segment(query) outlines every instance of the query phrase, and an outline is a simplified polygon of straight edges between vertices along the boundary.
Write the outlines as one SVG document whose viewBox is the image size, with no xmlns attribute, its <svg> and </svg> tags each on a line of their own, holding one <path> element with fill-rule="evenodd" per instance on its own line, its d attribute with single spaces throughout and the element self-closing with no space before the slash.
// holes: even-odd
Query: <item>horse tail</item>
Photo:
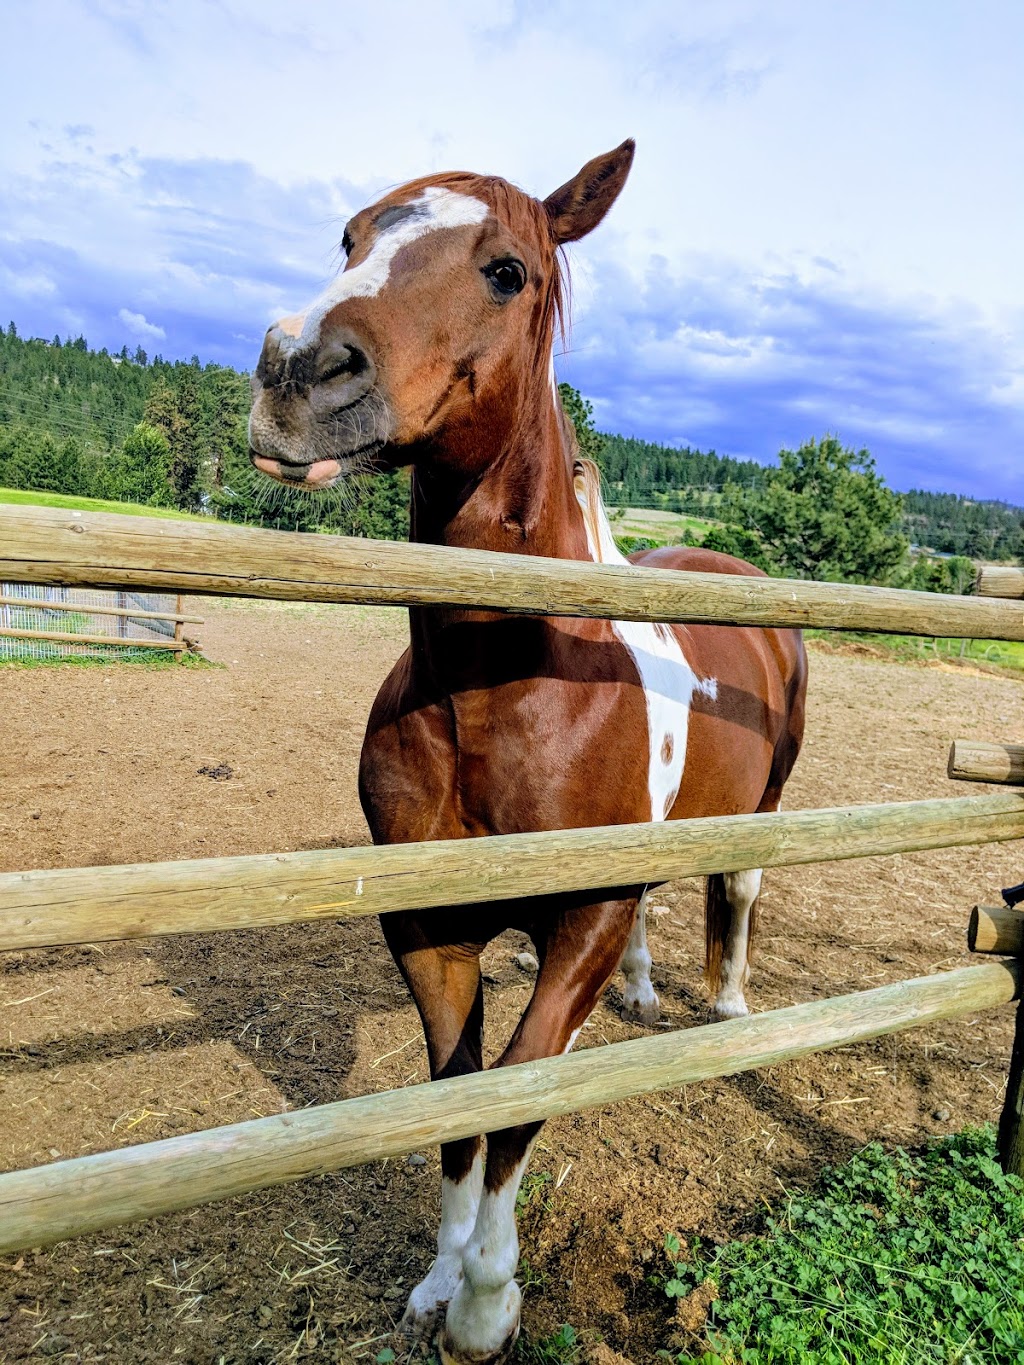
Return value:
<svg viewBox="0 0 1024 1365">
<path fill-rule="evenodd" d="M 711 874 L 705 880 L 705 978 L 713 994 L 717 994 L 721 985 L 721 969 L 726 939 L 731 925 L 733 910 L 726 893 L 724 874 Z"/>
</svg>

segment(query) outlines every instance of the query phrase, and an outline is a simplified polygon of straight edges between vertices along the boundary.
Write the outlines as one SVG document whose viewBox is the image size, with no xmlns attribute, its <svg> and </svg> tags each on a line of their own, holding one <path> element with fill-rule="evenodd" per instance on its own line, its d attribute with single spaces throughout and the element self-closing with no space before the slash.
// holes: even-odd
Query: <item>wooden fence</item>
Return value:
<svg viewBox="0 0 1024 1365">
<path fill-rule="evenodd" d="M 19 660 L 79 656 L 109 658 L 125 651 L 170 651 L 181 661 L 188 652 L 197 652 L 197 641 L 184 635 L 184 625 L 202 625 L 202 618 L 184 614 L 182 595 L 147 595 L 134 591 L 58 586 L 0 581 L 0 659 Z"/>
<path fill-rule="evenodd" d="M 755 866 L 778 866 L 1024 838 L 1024 791 L 962 798 L 494 837 L 471 840 L 101 868 L 14 873 L 0 876 L 0 949 L 257 926 L 650 882 Z M 1012 960 L 940 974 L 807 1005 L 276 1116 L 0 1176 L 0 1252 L 16 1250 L 437 1143 L 760 1066 L 1009 1002 L 1021 996 L 1021 967 Z M 414 604 L 624 619 L 825 627 L 1024 641 L 1024 612 L 1015 601 L 605 566 L 167 521 L 0 508 L 0 577 L 32 583 L 68 583 L 316 601 Z M 950 756 L 950 775 L 966 780 L 1020 784 L 1022 761 L 1018 748 L 958 742 Z M 999 1140 L 1006 1166 L 1024 1172 L 1024 1030 L 1019 1022 Z M 971 918 L 971 948 L 1017 958 L 1024 943 L 1024 914 L 977 906 Z"/>
</svg>

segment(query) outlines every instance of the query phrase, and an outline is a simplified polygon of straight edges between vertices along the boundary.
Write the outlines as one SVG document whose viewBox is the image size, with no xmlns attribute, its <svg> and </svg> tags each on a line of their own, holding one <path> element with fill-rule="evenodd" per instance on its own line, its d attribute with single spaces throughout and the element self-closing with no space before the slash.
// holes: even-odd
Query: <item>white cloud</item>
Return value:
<svg viewBox="0 0 1024 1365">
<path fill-rule="evenodd" d="M 119 347 L 130 322 L 110 310 L 118 297 L 133 300 L 129 316 L 159 317 L 169 353 L 251 364 L 266 320 L 301 303 L 331 269 L 343 218 L 387 186 L 426 172 L 455 168 L 499 172 L 536 194 L 551 191 L 592 155 L 634 134 L 639 152 L 628 186 L 609 223 L 576 248 L 577 375 L 591 374 L 598 411 L 610 424 L 644 412 L 666 438 L 695 430 L 694 413 L 721 414 L 754 383 L 789 404 L 801 382 L 826 409 L 853 381 L 839 343 L 821 357 L 813 298 L 862 298 L 872 325 L 913 339 L 912 316 L 939 317 L 947 340 L 965 318 L 963 356 L 977 353 L 983 331 L 992 382 L 975 366 L 950 383 L 950 349 L 926 327 L 909 378 L 925 408 L 949 390 L 1000 410 L 1017 431 L 1023 406 L 1024 264 L 1016 230 L 1024 213 L 1024 84 L 1018 79 L 1024 10 L 1017 0 L 929 8 L 873 0 L 843 7 L 812 0 L 594 0 L 584 7 L 572 0 L 384 0 L 354 9 L 322 0 L 284 10 L 275 0 L 54 0 L 25 7 L 0 54 L 0 81 L 21 117 L 8 125 L 0 155 L 0 254 L 20 285 L 27 329 L 51 333 L 60 314 L 82 316 L 90 341 Z M 877 362 L 858 361 L 855 383 L 881 416 L 894 397 L 885 345 Z M 609 351 L 619 327 L 628 391 L 613 366 L 581 363 Z M 658 272 L 673 280 L 671 317 L 658 304 Z M 680 354 L 692 392 L 670 396 Z"/>
<path fill-rule="evenodd" d="M 151 341 L 166 339 L 166 331 L 161 327 L 148 321 L 144 314 L 131 311 L 123 306 L 118 312 L 117 317 L 133 337 Z"/>
</svg>

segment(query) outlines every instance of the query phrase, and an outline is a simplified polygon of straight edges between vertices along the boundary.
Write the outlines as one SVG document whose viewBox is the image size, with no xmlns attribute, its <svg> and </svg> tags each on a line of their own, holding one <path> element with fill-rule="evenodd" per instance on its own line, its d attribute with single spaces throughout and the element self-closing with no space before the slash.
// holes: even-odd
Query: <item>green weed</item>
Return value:
<svg viewBox="0 0 1024 1365">
<path fill-rule="evenodd" d="M 199 655 L 183 652 L 179 661 L 176 652 L 160 650 L 134 651 L 127 647 L 104 650 L 97 654 L 53 655 L 44 657 L 0 658 L 0 670 L 31 669 L 59 667 L 66 668 L 88 668 L 105 667 L 116 664 L 120 667 L 127 666 L 155 671 L 180 668 L 193 669 L 215 669 L 224 666 Z"/>
<path fill-rule="evenodd" d="M 513 1358 L 515 1365 L 577 1365 L 582 1359 L 582 1345 L 574 1328 L 568 1324 L 563 1324 L 559 1329 L 547 1337 L 535 1340 L 521 1337 L 516 1347 Z"/>
<path fill-rule="evenodd" d="M 516 1196 L 516 1209 L 517 1215 L 521 1215 L 529 1208 L 538 1204 L 544 1211 L 550 1211 L 550 1205 L 545 1196 L 548 1187 L 553 1182 L 553 1176 L 548 1172 L 538 1171 L 527 1173 L 524 1177 Z"/>
<path fill-rule="evenodd" d="M 1024 1181 L 1004 1174 L 996 1162 L 992 1130 L 968 1130 L 914 1155 L 898 1149 L 890 1155 L 874 1143 L 843 1167 L 827 1170 L 817 1191 L 791 1199 L 760 1236 L 716 1249 L 697 1242 L 685 1249 L 675 1237 L 666 1238 L 667 1272 L 660 1281 L 666 1294 L 678 1299 L 710 1279 L 721 1295 L 711 1306 L 704 1341 L 696 1353 L 660 1354 L 678 1365 L 965 1365 L 1001 1365 L 1024 1361 Z"/>
</svg>

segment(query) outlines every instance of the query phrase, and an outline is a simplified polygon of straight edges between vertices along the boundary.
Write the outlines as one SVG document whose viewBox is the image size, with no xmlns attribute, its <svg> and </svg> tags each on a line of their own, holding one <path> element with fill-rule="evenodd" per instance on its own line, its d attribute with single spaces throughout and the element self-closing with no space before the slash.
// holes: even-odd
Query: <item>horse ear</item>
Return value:
<svg viewBox="0 0 1024 1365">
<path fill-rule="evenodd" d="M 569 181 L 551 194 L 544 202 L 555 240 L 560 244 L 580 239 L 590 232 L 602 221 L 622 190 L 633 160 L 635 143 L 630 137 L 613 150 L 590 161 Z"/>
</svg>

